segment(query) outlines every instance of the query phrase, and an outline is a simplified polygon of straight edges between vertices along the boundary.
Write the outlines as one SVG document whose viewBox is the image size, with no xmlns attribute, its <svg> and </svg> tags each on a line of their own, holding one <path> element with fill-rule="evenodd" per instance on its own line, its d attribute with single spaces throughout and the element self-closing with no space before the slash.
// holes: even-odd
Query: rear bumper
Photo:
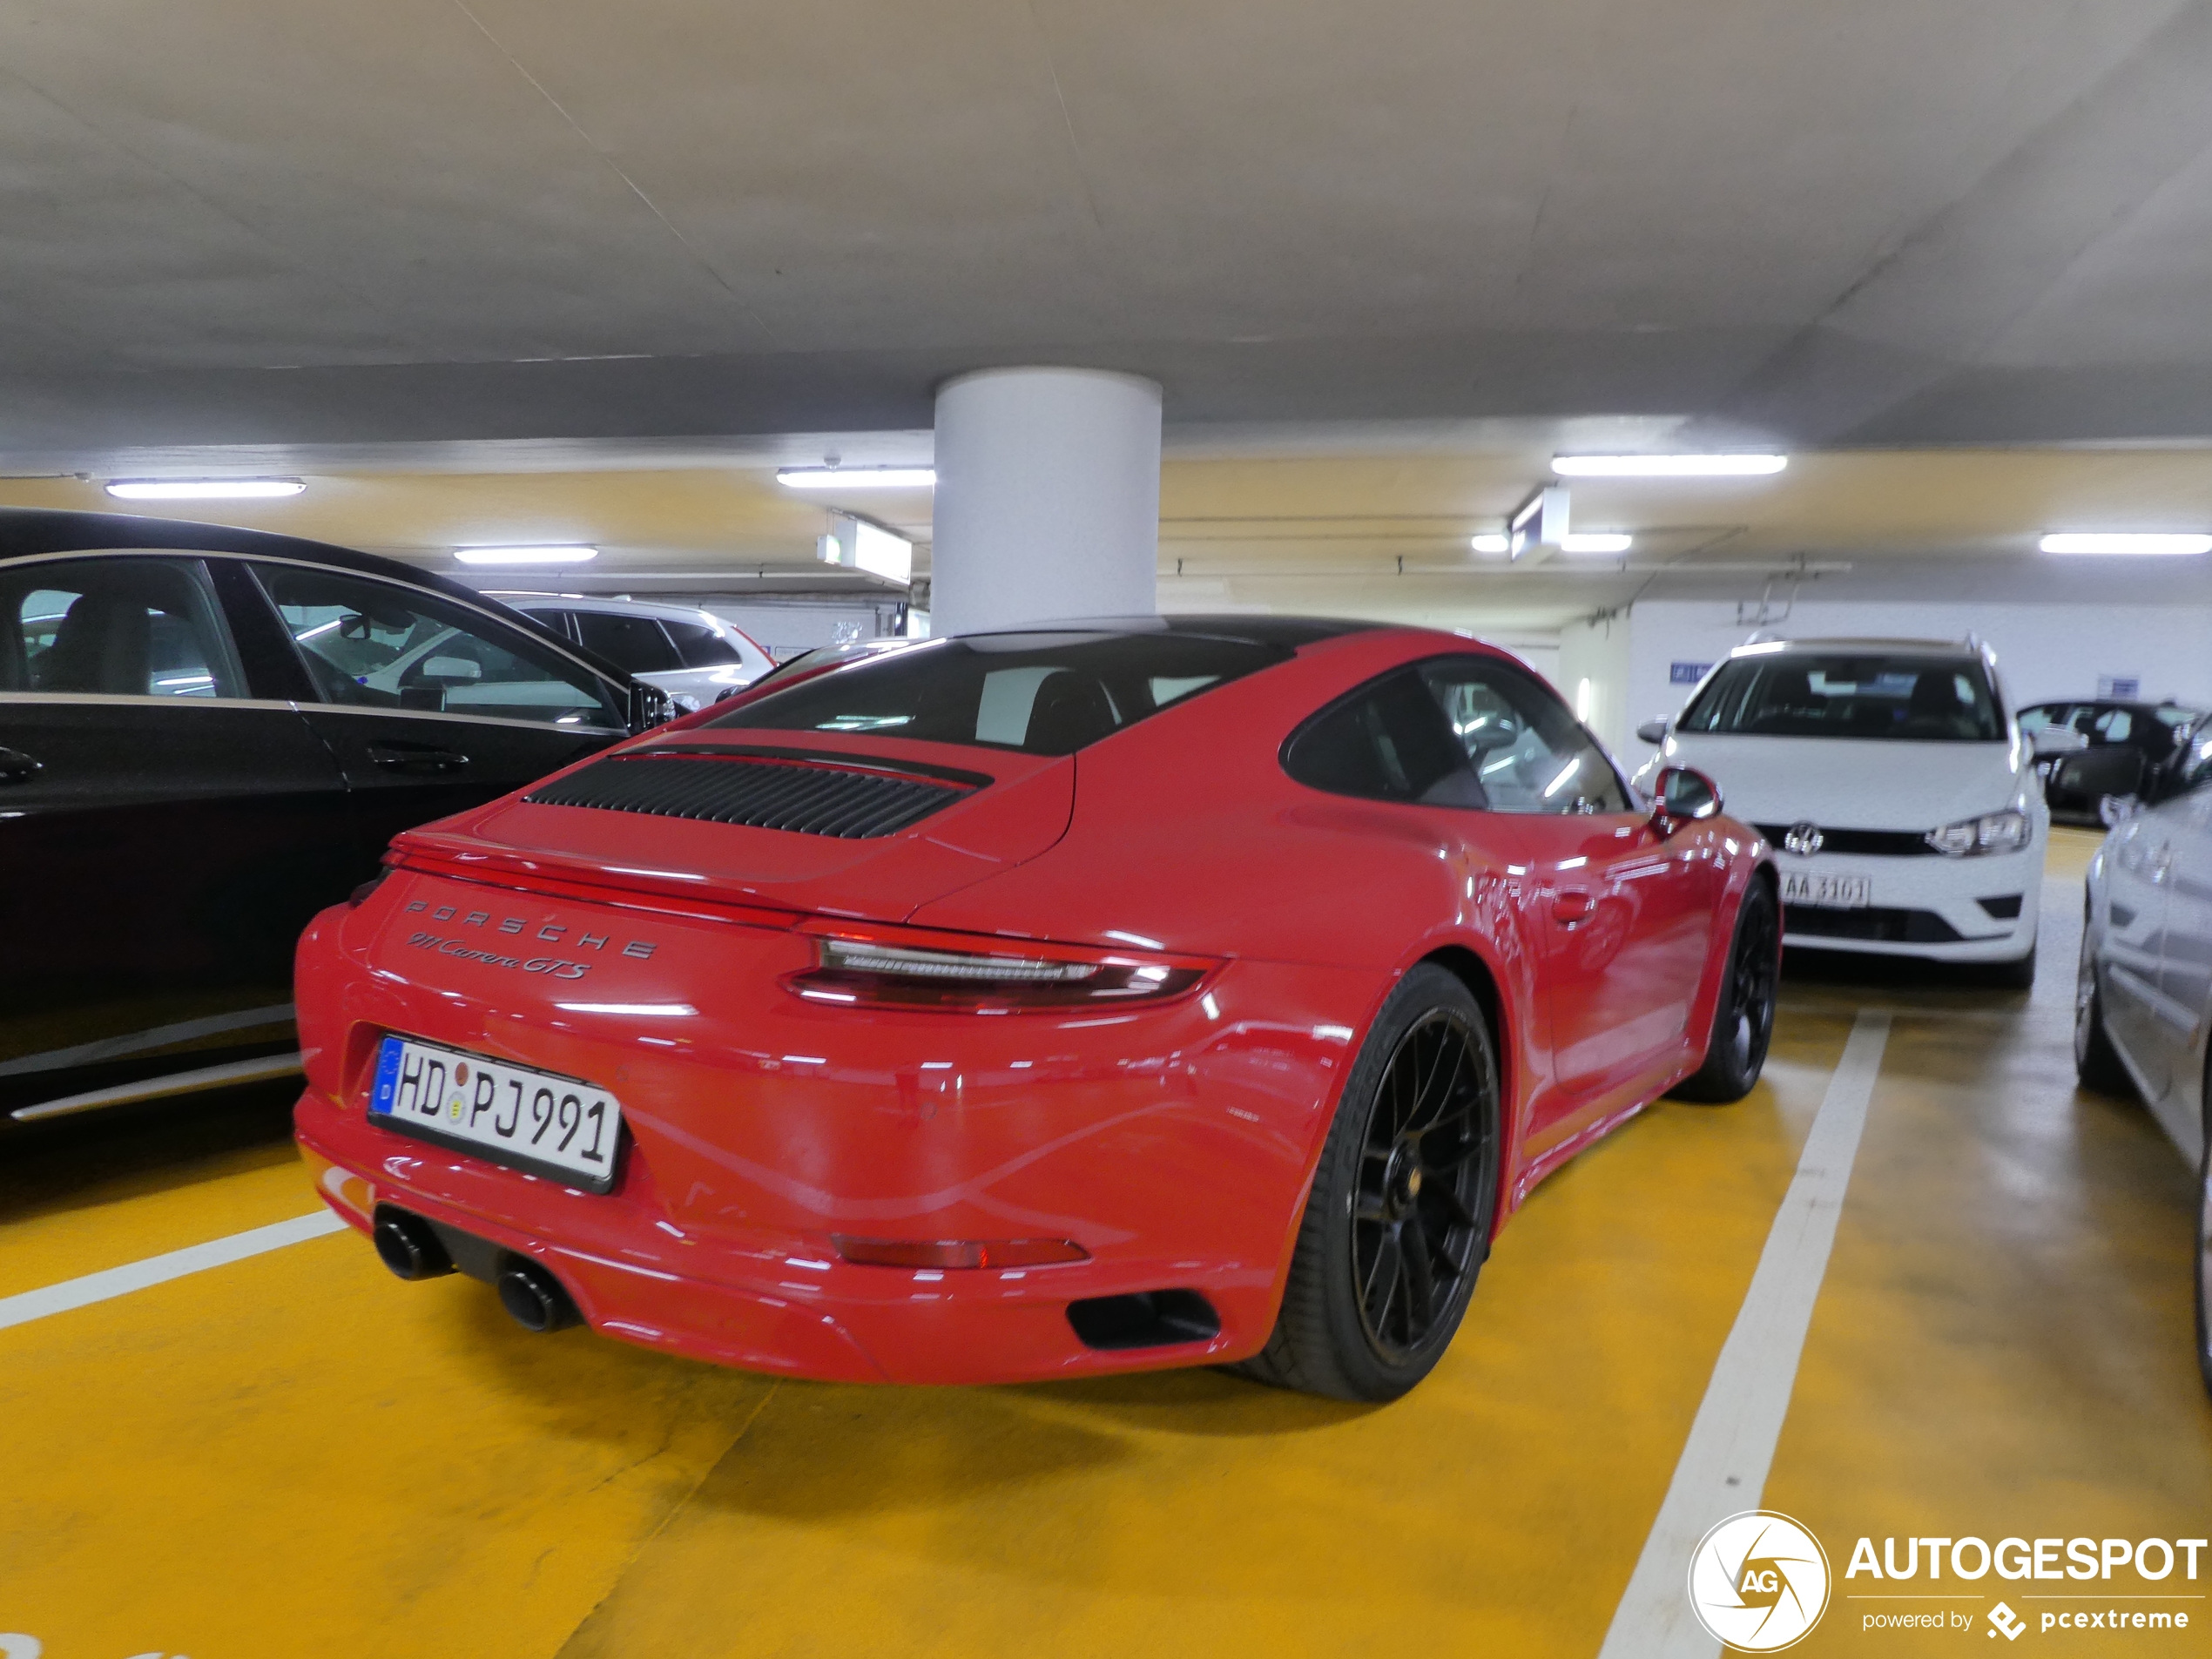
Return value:
<svg viewBox="0 0 2212 1659">
<path fill-rule="evenodd" d="M 826 1238 L 813 1249 L 769 1241 L 685 1240 L 679 1251 L 640 1238 L 637 1218 L 610 1204 L 395 1136 L 309 1091 L 295 1109 L 296 1132 L 324 1200 L 347 1222 L 366 1235 L 381 1204 L 421 1215 L 544 1265 L 563 1281 L 593 1331 L 652 1348 L 743 1369 L 828 1380 L 941 1384 L 1005 1382 L 1217 1362 L 1256 1352 L 1271 1331 L 1277 1294 L 1273 1266 L 1121 1258 L 1019 1270 L 914 1271 L 843 1263 Z M 1098 1349 L 1082 1341 L 1067 1315 L 1070 1302 L 1167 1289 L 1197 1290 L 1218 1315 L 1221 1329 L 1212 1339 Z M 525 1182 L 543 1189 L 550 1214 L 522 1225 L 508 1185 Z"/>
<path fill-rule="evenodd" d="M 812 949 L 789 933 L 671 915 L 637 920 L 577 901 L 494 896 L 480 933 L 496 938 L 509 908 L 535 938 L 607 936 L 580 994 L 556 974 L 421 947 L 418 913 L 435 924 L 454 885 L 401 872 L 359 910 L 327 912 L 301 942 L 298 990 L 308 1082 L 294 1121 L 326 1200 L 363 1231 L 379 1204 L 406 1210 L 539 1262 L 562 1279 L 592 1328 L 625 1340 L 744 1368 L 831 1379 L 991 1383 L 1217 1361 L 1257 1352 L 1269 1337 L 1305 1188 L 1359 1030 L 1388 985 L 1384 975 L 1244 961 L 1227 965 L 1200 994 L 1152 1009 L 1006 1016 L 826 1008 L 791 995 L 776 979 Z M 379 1037 L 390 1031 L 601 1084 L 621 1102 L 627 1138 L 612 1192 L 597 1197 L 388 1130 L 363 1112 Z M 1070 1324 L 1070 1303 L 1171 1291 L 1197 1291 L 1219 1319 L 1214 1337 L 1142 1347 L 1094 1347 Z M 914 1270 L 846 1262 L 835 1236 L 908 1241 L 1067 1239 L 1088 1259 L 1028 1268 Z M 633 934 L 651 941 L 649 955 L 622 951 Z"/>
</svg>

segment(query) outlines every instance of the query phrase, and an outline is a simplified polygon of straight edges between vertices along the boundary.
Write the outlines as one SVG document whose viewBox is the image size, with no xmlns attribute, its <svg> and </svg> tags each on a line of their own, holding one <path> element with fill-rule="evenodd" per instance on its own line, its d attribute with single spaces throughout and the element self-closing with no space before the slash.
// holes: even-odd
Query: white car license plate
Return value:
<svg viewBox="0 0 2212 1659">
<path fill-rule="evenodd" d="M 1871 878 L 1862 875 L 1829 875 L 1805 873 L 1787 873 L 1783 876 L 1782 896 L 1784 905 L 1804 905 L 1822 907 L 1852 908 L 1867 907 L 1871 902 Z"/>
<path fill-rule="evenodd" d="M 492 1161 L 602 1194 L 611 1189 L 622 1123 L 619 1104 L 612 1095 L 590 1084 L 395 1035 L 386 1035 L 381 1043 L 368 1111 L 390 1128 L 469 1151 Z"/>
</svg>

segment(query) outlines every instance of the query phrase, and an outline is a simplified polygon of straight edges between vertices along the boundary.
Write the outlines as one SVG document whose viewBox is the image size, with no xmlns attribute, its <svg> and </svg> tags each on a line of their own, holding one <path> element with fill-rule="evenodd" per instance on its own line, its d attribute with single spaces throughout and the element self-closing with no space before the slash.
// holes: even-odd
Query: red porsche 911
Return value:
<svg viewBox="0 0 2212 1659">
<path fill-rule="evenodd" d="M 1183 617 L 953 637 L 864 658 L 629 742 L 489 806 L 400 836 L 379 880 L 317 918 L 299 948 L 297 1005 L 308 1082 L 296 1127 L 323 1196 L 403 1278 L 469 1272 L 533 1330 L 569 1325 L 732 1366 L 824 1379 L 982 1383 L 1207 1363 L 1342 1399 L 1393 1399 L 1427 1373 L 1459 1326 L 1496 1229 L 1543 1176 L 1665 1090 L 1704 1102 L 1740 1098 L 1762 1069 L 1774 1009 L 1780 917 L 1769 851 L 1695 772 L 1671 772 L 1647 806 L 1551 690 L 1510 658 L 1451 634 L 1295 619 Z"/>
</svg>

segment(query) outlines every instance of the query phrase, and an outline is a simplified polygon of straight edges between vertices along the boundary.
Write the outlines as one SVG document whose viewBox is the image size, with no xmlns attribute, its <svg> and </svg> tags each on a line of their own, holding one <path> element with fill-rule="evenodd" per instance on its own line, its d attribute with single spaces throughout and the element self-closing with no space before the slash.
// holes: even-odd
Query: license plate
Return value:
<svg viewBox="0 0 2212 1659">
<path fill-rule="evenodd" d="M 1832 875 L 1798 873 L 1783 875 L 1782 897 L 1784 905 L 1804 905 L 1819 907 L 1853 908 L 1867 907 L 1871 902 L 1871 878 L 1862 875 Z"/>
<path fill-rule="evenodd" d="M 469 1151 L 478 1157 L 590 1191 L 605 1194 L 612 1185 L 622 1123 L 619 1104 L 612 1095 L 591 1084 L 395 1035 L 383 1038 L 368 1108 L 371 1117 L 396 1130 Z"/>
</svg>

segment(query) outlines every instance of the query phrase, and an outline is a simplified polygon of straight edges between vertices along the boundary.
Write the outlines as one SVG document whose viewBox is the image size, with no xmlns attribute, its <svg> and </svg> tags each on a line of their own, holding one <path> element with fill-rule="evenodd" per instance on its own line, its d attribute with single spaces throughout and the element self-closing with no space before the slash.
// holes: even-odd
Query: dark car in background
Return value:
<svg viewBox="0 0 2212 1659">
<path fill-rule="evenodd" d="M 2204 729 L 2205 711 L 2168 703 L 2098 699 L 2039 703 L 2017 711 L 2020 732 L 2034 744 L 2046 801 L 2054 819 L 2094 825 L 2111 824 L 2134 809 L 2166 799 L 2176 791 L 2188 760 L 2193 739 Z"/>
<path fill-rule="evenodd" d="M 28 1122 L 280 1075 L 298 1068 L 290 988 L 293 947 L 308 919 L 375 873 L 395 833 L 491 799 L 666 718 L 665 695 L 466 586 L 388 559 L 293 537 L 149 517 L 0 509 L 0 1121 Z"/>
</svg>

